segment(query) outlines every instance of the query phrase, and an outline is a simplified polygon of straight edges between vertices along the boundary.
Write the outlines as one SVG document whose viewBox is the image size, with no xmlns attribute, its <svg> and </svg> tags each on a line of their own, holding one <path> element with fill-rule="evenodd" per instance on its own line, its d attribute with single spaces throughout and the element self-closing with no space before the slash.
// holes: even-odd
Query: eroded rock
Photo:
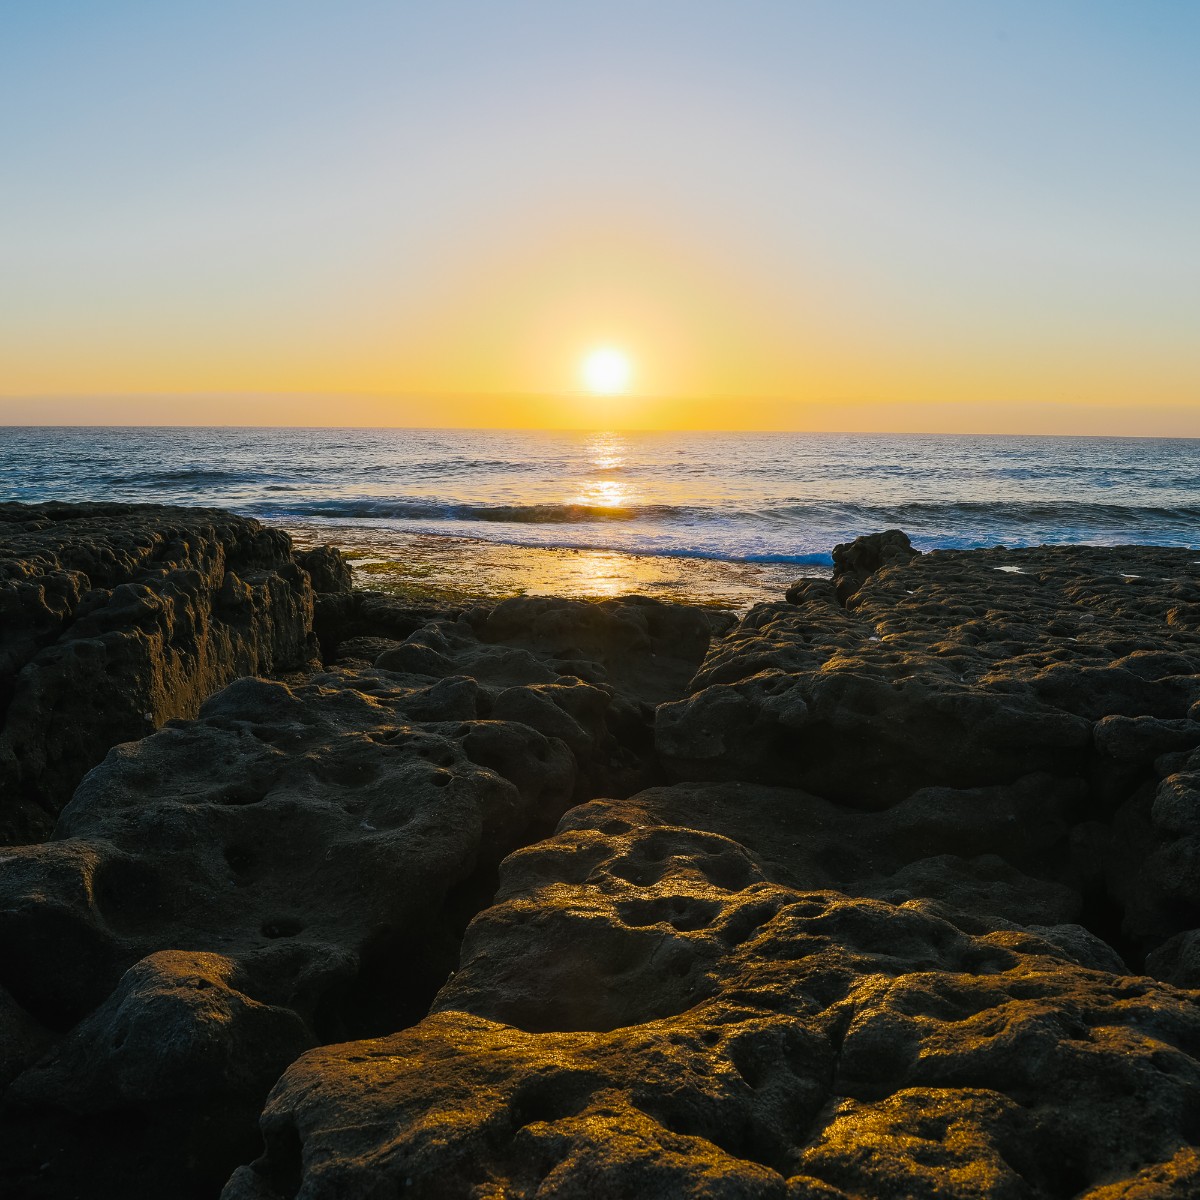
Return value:
<svg viewBox="0 0 1200 1200">
<path fill-rule="evenodd" d="M 4 504 L 0 504 L 0 837 L 0 842 L 32 841 L 45 836 L 81 778 L 114 744 L 144 736 L 174 717 L 194 716 L 202 700 L 239 675 L 292 670 L 311 658 L 312 588 L 308 576 L 292 562 L 287 534 L 217 510 L 113 504 Z"/>
<path fill-rule="evenodd" d="M 611 808 L 599 803 L 571 811 L 557 837 L 513 855 L 504 865 L 497 905 L 479 916 L 467 932 L 461 969 L 438 994 L 431 1017 L 391 1037 L 312 1051 L 287 1070 L 263 1114 L 266 1155 L 230 1180 L 226 1200 L 330 1197 L 393 1190 L 417 1197 L 655 1195 L 678 1197 L 1044 1197 L 1135 1194 L 1138 1187 L 1190 1187 L 1200 1180 L 1193 1146 L 1200 1121 L 1200 1014 L 1197 994 L 1079 962 L 1070 928 L 1035 932 L 915 899 L 897 904 L 784 883 L 796 864 L 770 860 L 724 832 L 737 819 L 711 796 L 686 826 L 648 823 L 660 806 L 668 816 L 686 803 L 668 788 Z"/>
<path fill-rule="evenodd" d="M 838 602 L 848 607 L 854 604 L 857 592 L 867 579 L 885 566 L 906 564 L 918 555 L 906 534 L 896 528 L 880 533 L 860 536 L 849 543 L 839 544 L 833 548 L 833 589 Z M 788 601 L 795 602 L 789 594 Z"/>
<path fill-rule="evenodd" d="M 1158 722 L 1165 735 L 1142 736 L 1143 754 L 1154 744 L 1189 744 L 1200 687 L 1200 633 L 1170 614 L 1200 596 L 1200 572 L 1188 551 L 1134 548 L 1086 549 L 942 551 L 881 565 L 856 587 L 852 609 L 843 608 L 829 589 L 815 584 L 793 592 L 799 604 L 760 604 L 710 649 L 686 699 L 659 707 L 657 746 L 677 778 L 742 779 L 804 788 L 840 802 L 865 807 L 885 807 L 923 786 L 973 787 L 1007 783 L 1036 771 L 1087 780 L 1102 763 L 1092 728 L 1106 717 Z M 1123 752 L 1110 737 L 1100 748 Z"/>
<path fill-rule="evenodd" d="M 573 795 L 576 767 L 568 746 L 522 723 L 464 717 L 453 687 L 337 671 L 295 688 L 254 678 L 238 681 L 206 703 L 196 721 L 174 721 L 152 737 L 118 747 L 85 779 L 49 842 L 7 850 L 0 875 L 0 984 L 11 990 L 20 1017 L 61 1037 L 37 1063 L 20 1056 L 6 1098 L 1 1178 L 12 1188 L 53 1196 L 78 1185 L 80 1137 L 89 1148 L 88 1172 L 103 1164 L 104 1195 L 132 1194 L 139 1186 L 164 1195 L 207 1195 L 252 1148 L 253 1115 L 280 1069 L 306 1045 L 394 1029 L 417 1019 L 454 964 L 462 926 L 492 892 L 495 865 L 508 850 L 551 825 Z M 93 1126 L 107 1130 L 101 1146 L 84 1134 Z M 114 1132 L 112 1123 L 151 1135 Z"/>
<path fill-rule="evenodd" d="M 415 687 L 438 681 L 436 697 L 456 696 L 458 715 L 521 722 L 570 746 L 578 768 L 576 800 L 598 795 L 626 795 L 660 779 L 652 738 L 655 702 L 681 693 L 702 659 L 713 634 L 732 625 L 730 614 L 634 598 L 598 603 L 535 597 L 508 600 L 494 607 L 426 620 L 402 637 L 396 636 L 412 613 L 365 594 L 350 636 L 332 644 L 335 662 L 359 666 L 361 683 L 366 665 Z"/>
<path fill-rule="evenodd" d="M 279 1070 L 309 1047 L 274 1088 L 262 1120 L 266 1151 L 229 1180 L 226 1200 L 290 1200 L 363 1195 L 493 1198 L 644 1196 L 859 1200 L 867 1196 L 1114 1200 L 1190 1196 L 1200 1189 L 1200 1028 L 1200 704 L 1200 576 L 1182 551 L 1076 549 L 917 555 L 895 531 L 838 548 L 836 581 L 806 580 L 741 619 L 652 602 L 525 599 L 459 611 L 410 609 L 392 597 L 342 591 L 337 562 L 301 559 L 323 588 L 316 617 L 326 668 L 291 686 L 245 679 L 154 736 L 116 749 L 82 784 L 49 843 L 6 850 L 0 868 L 0 1070 L 11 1079 L 0 1128 L 0 1185 L 25 1196 L 135 1193 L 211 1196 L 229 1170 L 255 1154 L 252 1117 Z M 245 604 L 240 575 L 221 588 Z"/>
</svg>

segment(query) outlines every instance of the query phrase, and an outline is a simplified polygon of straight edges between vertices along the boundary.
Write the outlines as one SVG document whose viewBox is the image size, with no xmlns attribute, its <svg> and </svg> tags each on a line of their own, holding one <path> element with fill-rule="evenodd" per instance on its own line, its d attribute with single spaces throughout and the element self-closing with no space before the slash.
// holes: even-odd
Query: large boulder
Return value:
<svg viewBox="0 0 1200 1200">
<path fill-rule="evenodd" d="M 114 504 L 24 504 L 0 503 L 0 842 L 31 841 L 46 835 L 83 775 L 115 744 L 147 735 L 171 718 L 194 716 L 203 700 L 237 676 L 294 670 L 311 659 L 313 591 L 308 575 L 292 561 L 287 534 L 217 510 Z"/>
<path fill-rule="evenodd" d="M 839 602 L 848 606 L 852 604 L 859 589 L 870 576 L 885 566 L 906 564 L 918 555 L 906 534 L 896 528 L 881 533 L 861 536 L 848 543 L 839 544 L 832 550 L 834 591 Z"/>
<path fill-rule="evenodd" d="M 315 1041 L 295 1011 L 253 999 L 257 987 L 243 980 L 235 963 L 219 954 L 165 951 L 147 956 L 128 971 L 113 994 L 15 1082 L 4 1100 L 10 1115 L 0 1136 L 7 1196 L 162 1195 L 213 1195 L 220 1187 L 230 1164 L 254 1152 L 253 1124 L 263 1097 L 288 1063 Z M 20 1114 L 40 1111 L 54 1116 L 30 1122 Z"/>
<path fill-rule="evenodd" d="M 339 595 L 351 593 L 353 585 L 353 573 L 349 562 L 337 547 L 327 544 L 321 544 L 302 550 L 293 551 L 292 558 L 309 576 L 313 589 L 318 595 Z"/>
</svg>

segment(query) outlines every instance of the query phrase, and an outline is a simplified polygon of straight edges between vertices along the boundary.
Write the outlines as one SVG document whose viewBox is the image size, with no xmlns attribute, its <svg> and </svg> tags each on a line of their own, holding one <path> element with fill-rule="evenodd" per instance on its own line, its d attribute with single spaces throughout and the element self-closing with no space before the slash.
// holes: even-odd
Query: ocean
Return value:
<svg viewBox="0 0 1200 1200">
<path fill-rule="evenodd" d="M 722 563 L 742 582 L 771 591 L 789 577 L 829 570 L 832 546 L 860 534 L 898 526 L 921 548 L 1082 543 L 1200 546 L 1200 439 L 757 433 L 579 433 L 380 429 L 92 428 L 0 428 L 0 495 L 10 500 L 101 499 L 226 507 L 293 530 L 302 541 L 333 540 L 371 561 L 454 547 L 458 573 L 464 560 L 478 567 L 542 549 L 610 556 L 606 595 L 620 589 L 621 559 L 663 559 L 718 580 Z M 666 561 L 651 576 L 671 580 Z M 629 590 L 644 589 L 630 567 Z"/>
</svg>

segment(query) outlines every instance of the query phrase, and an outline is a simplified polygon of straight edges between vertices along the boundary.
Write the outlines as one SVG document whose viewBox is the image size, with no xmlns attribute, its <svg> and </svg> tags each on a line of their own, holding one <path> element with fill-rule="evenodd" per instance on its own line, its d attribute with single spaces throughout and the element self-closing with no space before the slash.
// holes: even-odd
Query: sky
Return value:
<svg viewBox="0 0 1200 1200">
<path fill-rule="evenodd" d="M 42 0 L 0 6 L 0 423 L 397 425 L 795 429 L 1200 435 L 1200 5 L 1188 0 L 1040 0 L 1028 3 L 953 0 L 443 0 L 428 2 L 215 0 L 185 5 L 149 0 Z M 579 377 L 584 356 L 599 346 L 621 349 L 633 366 L 627 395 L 589 396 Z"/>
</svg>

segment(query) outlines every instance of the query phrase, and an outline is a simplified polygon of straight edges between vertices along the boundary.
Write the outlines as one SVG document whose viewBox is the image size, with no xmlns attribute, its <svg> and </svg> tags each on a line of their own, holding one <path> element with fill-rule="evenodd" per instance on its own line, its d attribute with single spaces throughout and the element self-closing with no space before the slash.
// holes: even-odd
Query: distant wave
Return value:
<svg viewBox="0 0 1200 1200">
<path fill-rule="evenodd" d="M 476 521 L 519 524 L 572 524 L 650 519 L 669 521 L 688 513 L 708 513 L 714 510 L 682 508 L 668 505 L 614 506 L 579 503 L 575 504 L 488 505 L 453 503 L 415 499 L 384 500 L 356 499 L 311 500 L 292 505 L 256 502 L 242 507 L 254 514 L 280 517 L 316 517 L 336 519 Z"/>
<path fill-rule="evenodd" d="M 811 502 L 761 507 L 709 507 L 665 504 L 615 507 L 581 504 L 454 504 L 425 500 L 341 499 L 251 504 L 248 511 L 286 523 L 348 526 L 362 521 L 382 530 L 472 539 L 526 547 L 795 566 L 830 569 L 832 548 L 861 534 L 896 527 L 906 530 L 920 550 L 962 548 L 1001 544 L 1013 547 L 1043 544 L 1145 542 L 1188 546 L 1200 542 L 1200 507 L 1162 507 L 1062 501 L 1056 502 L 919 501 L 885 506 L 843 502 Z"/>
<path fill-rule="evenodd" d="M 469 504 L 420 499 L 308 499 L 297 503 L 257 502 L 244 506 L 250 511 L 275 517 L 420 521 L 478 521 L 503 524 L 572 524 L 645 521 L 668 524 L 704 522 L 782 524 L 821 528 L 842 527 L 865 532 L 888 527 L 969 531 L 973 527 L 1001 524 L 1015 528 L 1053 532 L 1063 529 L 1155 530 L 1164 526 L 1194 526 L 1200 538 L 1200 506 L 1169 507 L 1062 501 L 917 501 L 893 505 L 874 505 L 849 502 L 796 502 L 757 509 L 667 505 L 529 504 Z"/>
<path fill-rule="evenodd" d="M 967 523 L 999 521 L 1017 526 L 1056 529 L 1063 526 L 1130 529 L 1155 528 L 1163 523 L 1196 524 L 1200 536 L 1200 506 L 1151 506 L 1079 501 L 1002 501 L 964 500 L 960 501 L 913 501 L 895 505 L 841 504 L 794 504 L 767 511 L 788 520 L 839 519 L 865 523 L 873 527 L 880 524 L 899 525 L 902 529 L 906 524 L 959 526 Z"/>
<path fill-rule="evenodd" d="M 403 473 L 425 475 L 441 475 L 465 472 L 510 473 L 528 473 L 539 472 L 544 469 L 544 463 L 507 459 L 487 459 L 451 458 L 404 463 Z M 356 468 L 358 474 L 395 474 L 399 470 L 394 462 L 364 464 Z"/>
<path fill-rule="evenodd" d="M 796 574 L 830 568 L 832 546 L 889 527 L 904 529 L 920 550 L 1060 543 L 1200 545 L 1200 441 L 836 435 L 698 434 L 593 437 L 588 435 L 472 431 L 302 430 L 7 430 L 0 433 L 0 476 L 5 494 L 17 499 L 110 499 L 218 506 L 363 545 L 437 536 L 532 547 L 796 566 Z"/>
<path fill-rule="evenodd" d="M 269 476 L 225 469 L 199 468 L 179 468 L 181 469 L 148 471 L 129 474 L 108 475 L 103 481 L 111 485 L 147 488 L 186 484 L 219 484 L 233 481 L 259 483 Z"/>
<path fill-rule="evenodd" d="M 832 556 L 827 550 L 789 554 L 781 553 L 739 553 L 731 551 L 687 546 L 648 546 L 636 543 L 611 545 L 605 544 L 556 542 L 549 549 L 610 552 L 634 555 L 642 557 L 668 557 L 767 565 L 772 564 L 832 568 L 833 562 Z M 547 544 L 515 541 L 507 544 L 543 547 Z"/>
</svg>

